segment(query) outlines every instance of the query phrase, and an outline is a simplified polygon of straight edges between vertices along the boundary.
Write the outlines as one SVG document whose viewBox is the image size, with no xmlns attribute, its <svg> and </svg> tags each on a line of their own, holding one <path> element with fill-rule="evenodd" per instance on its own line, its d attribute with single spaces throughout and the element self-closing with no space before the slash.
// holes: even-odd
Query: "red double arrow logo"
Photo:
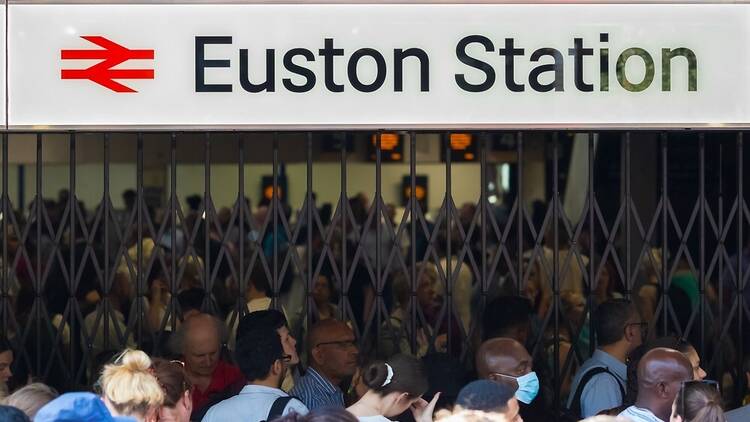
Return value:
<svg viewBox="0 0 750 422">
<path fill-rule="evenodd" d="M 61 60 L 103 60 L 98 63 L 85 69 L 61 69 L 61 79 L 87 79 L 118 93 L 138 92 L 137 91 L 121 83 L 115 81 L 115 79 L 154 79 L 154 69 L 112 69 L 116 66 L 129 60 L 140 59 L 154 59 L 154 50 L 144 49 L 129 49 L 102 36 L 82 36 L 81 38 L 101 47 L 103 49 L 83 50 L 61 50 Z"/>
</svg>

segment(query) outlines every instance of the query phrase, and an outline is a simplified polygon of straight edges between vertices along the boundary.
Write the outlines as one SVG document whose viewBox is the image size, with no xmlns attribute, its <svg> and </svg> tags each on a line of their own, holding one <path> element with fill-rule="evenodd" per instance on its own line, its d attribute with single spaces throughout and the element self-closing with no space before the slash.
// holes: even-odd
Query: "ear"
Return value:
<svg viewBox="0 0 750 422">
<path fill-rule="evenodd" d="M 312 359 L 313 362 L 317 364 L 321 364 L 323 361 L 323 354 L 320 347 L 313 347 L 311 350 L 310 355 Z"/>
<path fill-rule="evenodd" d="M 408 393 L 401 393 L 397 396 L 396 401 L 396 403 L 402 404 L 408 403 L 411 399 Z"/>
<path fill-rule="evenodd" d="M 283 369 L 283 365 L 282 360 L 278 359 L 273 363 L 272 368 L 272 374 L 277 375 L 282 373 Z"/>
<path fill-rule="evenodd" d="M 658 396 L 662 398 L 666 398 L 670 396 L 669 391 L 670 393 L 669 385 L 666 383 L 661 382 L 657 384 L 656 388 Z"/>
</svg>

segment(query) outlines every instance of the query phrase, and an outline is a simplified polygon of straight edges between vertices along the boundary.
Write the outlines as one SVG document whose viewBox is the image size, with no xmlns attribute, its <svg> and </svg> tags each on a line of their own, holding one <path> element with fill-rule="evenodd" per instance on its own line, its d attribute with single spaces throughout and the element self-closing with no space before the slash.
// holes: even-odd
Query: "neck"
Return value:
<svg viewBox="0 0 750 422">
<path fill-rule="evenodd" d="M 326 371 L 315 364 L 310 364 L 311 368 L 313 369 L 326 379 L 332 384 L 336 386 L 340 384 L 343 380 L 344 379 L 328 374 Z"/>
<path fill-rule="evenodd" d="M 369 389 L 361 399 L 349 408 L 350 412 L 356 416 L 361 417 L 383 415 L 385 415 L 385 407 L 381 396 Z"/>
<path fill-rule="evenodd" d="M 601 350 L 607 353 L 615 358 L 620 362 L 625 363 L 627 359 L 627 348 L 622 346 L 619 342 L 609 345 L 600 347 Z"/>
<path fill-rule="evenodd" d="M 159 422 L 180 422 L 180 417 L 175 414 L 177 410 L 163 406 L 159 413 Z"/>
<path fill-rule="evenodd" d="M 261 292 L 255 289 L 254 287 L 250 286 L 250 288 L 247 293 L 247 296 L 248 300 L 264 298 L 268 297 L 268 296 L 265 292 Z"/>
<path fill-rule="evenodd" d="M 270 376 L 265 379 L 258 380 L 254 380 L 250 382 L 248 382 L 248 385 L 256 385 L 279 389 L 280 385 L 279 378 L 275 376 Z"/>
<path fill-rule="evenodd" d="M 665 405 L 661 403 L 655 401 L 651 401 L 643 397 L 639 393 L 639 396 L 635 404 L 636 407 L 647 409 L 653 413 L 657 417 L 663 421 L 669 421 L 671 414 L 671 402 Z"/>
</svg>

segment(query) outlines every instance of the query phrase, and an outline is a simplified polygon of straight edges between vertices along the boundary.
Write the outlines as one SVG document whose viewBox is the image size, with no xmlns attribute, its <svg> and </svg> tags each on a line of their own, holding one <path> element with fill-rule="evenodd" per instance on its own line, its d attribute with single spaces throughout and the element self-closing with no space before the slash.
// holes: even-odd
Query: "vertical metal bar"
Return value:
<svg viewBox="0 0 750 422">
<path fill-rule="evenodd" d="M 342 273 L 340 290 L 343 292 L 341 305 L 340 309 L 341 313 L 340 318 L 345 318 L 345 310 L 349 305 L 349 294 L 347 258 L 347 225 L 346 221 L 349 217 L 349 206 L 347 198 L 347 160 L 348 138 L 344 136 L 344 144 L 341 149 L 340 166 L 340 203 L 339 207 L 340 211 L 341 233 L 341 275 Z"/>
<path fill-rule="evenodd" d="M 237 134 L 238 152 L 238 185 L 239 191 L 238 195 L 239 219 L 239 267 L 237 284 L 240 290 L 240 302 L 243 302 L 242 298 L 246 298 L 246 287 L 244 287 L 245 274 L 245 243 L 247 238 L 245 231 L 245 216 L 246 208 L 244 179 L 245 153 L 243 135 L 239 133 Z M 238 312 L 237 319 L 243 315 Z"/>
<path fill-rule="evenodd" d="M 273 263 L 273 284 L 272 303 L 275 309 L 278 305 L 278 299 L 280 284 L 278 269 L 278 228 L 279 204 L 279 184 L 278 186 L 279 153 L 278 132 L 274 132 L 273 137 L 273 184 L 272 207 L 273 229 L 272 233 Z"/>
<path fill-rule="evenodd" d="M 624 168 L 625 182 L 625 204 L 626 208 L 625 233 L 626 269 L 625 267 L 626 289 L 626 297 L 630 299 L 631 297 L 631 276 L 632 272 L 631 251 L 631 232 L 632 216 L 631 201 L 632 197 L 631 180 L 631 132 L 625 132 L 625 164 Z"/>
<path fill-rule="evenodd" d="M 744 180 L 743 145 L 743 132 L 739 132 L 737 143 L 737 175 L 738 197 L 738 204 L 737 251 L 736 272 L 738 276 L 738 286 L 739 290 L 736 297 L 739 302 L 738 311 L 738 356 L 744 356 L 744 347 L 743 310 L 744 294 L 745 288 L 743 267 L 741 258 L 744 245 L 743 231 L 744 225 L 744 207 L 745 203 L 744 194 Z M 738 359 L 737 366 L 737 374 L 744 374 L 743 364 L 743 360 Z M 739 392 L 743 396 L 746 391 L 746 384 L 741 382 Z"/>
<path fill-rule="evenodd" d="M 37 241 L 36 256 L 37 260 L 36 265 L 36 282 L 35 291 L 36 301 L 42 300 L 43 296 L 42 263 L 41 247 L 42 241 L 42 210 L 44 205 L 42 188 L 43 168 L 43 162 L 42 145 L 43 135 L 39 132 L 36 137 L 36 216 L 37 230 L 36 237 Z M 34 317 L 36 333 L 41 333 L 42 310 L 42 306 L 34 306 L 36 311 Z M 36 353 L 36 367 L 37 371 L 41 371 L 41 353 Z M 35 341 L 36 350 L 41 350 L 41 336 L 37 335 Z M 7 137 L 6 133 L 3 138 Z"/>
<path fill-rule="evenodd" d="M 104 275 L 103 282 L 104 286 L 102 286 L 104 293 L 102 312 L 104 313 L 104 324 L 103 328 L 104 334 L 104 348 L 107 349 L 111 346 L 109 343 L 110 330 L 109 321 L 107 317 L 108 298 L 111 288 L 111 283 L 109 283 L 111 270 L 110 265 L 109 220 L 111 207 L 110 206 L 110 134 L 105 132 L 103 145 L 104 153 L 103 161 L 104 184 L 103 207 L 104 241 Z"/>
<path fill-rule="evenodd" d="M 662 266 L 661 270 L 662 274 L 661 281 L 663 305 L 662 335 L 668 333 L 668 314 L 669 298 L 667 294 L 668 284 L 668 209 L 669 205 L 668 194 L 668 157 L 667 136 L 667 132 L 661 132 L 661 153 L 662 163 L 661 161 L 662 202 Z"/>
<path fill-rule="evenodd" d="M 451 246 L 452 240 L 452 226 L 454 222 L 453 217 L 452 181 L 451 166 L 450 133 L 443 133 L 443 142 L 445 150 L 446 192 L 446 258 L 446 265 L 445 269 L 446 283 L 446 300 L 448 305 L 447 334 L 447 339 L 448 353 L 451 354 L 452 350 L 452 311 L 453 298 L 452 269 L 452 250 Z"/>
<path fill-rule="evenodd" d="M 487 134 L 483 132 L 479 138 L 480 157 L 479 160 L 479 168 L 481 172 L 480 181 L 482 184 L 482 189 L 479 213 L 480 225 L 480 230 L 482 246 L 482 270 L 482 305 L 480 309 L 484 309 L 487 304 L 487 291 L 489 288 L 489 280 L 487 280 L 487 231 L 490 229 L 487 226 L 487 212 L 489 198 L 487 198 Z M 498 241 L 497 253 L 502 253 L 502 237 Z M 456 261 L 457 266 L 462 264 Z"/>
<path fill-rule="evenodd" d="M 560 326 L 559 321 L 559 308 L 560 292 L 559 279 L 560 275 L 559 260 L 559 218 L 560 214 L 559 205 L 559 136 L 557 132 L 554 132 L 553 137 L 553 229 L 554 233 L 553 270 L 553 299 L 552 310 L 554 317 L 554 333 L 555 339 L 559 339 Z M 554 341 L 553 373 L 554 407 L 554 414 L 559 415 L 560 402 L 559 398 L 560 394 L 559 390 L 560 382 L 559 341 Z"/>
<path fill-rule="evenodd" d="M 382 132 L 378 131 L 377 135 L 376 156 L 376 175 L 375 198 L 376 250 L 375 262 L 376 288 L 376 297 L 374 305 L 376 310 L 376 331 L 378 343 L 380 342 L 381 334 L 381 324 L 379 323 L 382 319 L 381 307 L 383 284 L 383 276 L 381 266 L 382 235 L 381 230 L 381 203 L 382 161 L 381 140 L 382 142 Z"/>
<path fill-rule="evenodd" d="M 42 152 L 42 134 L 37 132 L 36 139 L 36 237 L 36 242 L 37 246 L 36 255 L 36 285 L 34 290 L 36 310 L 34 314 L 35 333 L 40 333 L 42 326 L 42 307 L 38 306 L 43 297 L 42 264 L 41 250 L 42 240 L 42 208 L 44 205 L 44 200 L 42 192 L 42 170 L 44 159 Z M 36 353 L 36 370 L 41 373 L 42 367 L 42 353 Z M 36 344 L 36 350 L 42 350 L 42 336 L 36 336 L 35 340 Z M 6 133 L 5 137 L 9 136 Z M 52 253 L 57 252 L 53 250 Z"/>
<path fill-rule="evenodd" d="M 69 198 L 68 196 L 70 214 L 69 215 L 69 234 L 70 254 L 69 258 L 70 290 L 69 300 L 75 301 L 77 289 L 76 274 L 77 271 L 75 259 L 76 250 L 75 243 L 77 235 L 76 224 L 76 213 L 77 203 L 75 197 L 76 177 L 76 134 L 71 132 L 69 140 Z M 79 346 L 75 340 L 77 331 L 76 324 L 75 312 L 72 312 L 73 307 L 71 307 L 70 324 L 70 331 L 71 335 L 69 359 L 69 368 L 74 375 L 76 373 L 75 364 L 75 356 Z M 65 323 L 64 319 L 61 324 Z"/>
<path fill-rule="evenodd" d="M 139 132 L 137 135 L 137 185 L 136 189 L 137 195 L 137 210 L 136 214 L 137 226 L 137 242 L 136 246 L 137 258 L 136 284 L 138 297 L 136 302 L 137 304 L 137 343 L 141 345 L 143 330 L 143 296 L 145 296 L 143 256 L 143 219 L 144 199 L 143 184 L 144 180 L 143 173 L 144 169 L 143 152 L 143 133 Z"/>
<path fill-rule="evenodd" d="M 726 251 L 726 247 L 724 233 L 724 212 L 723 199 L 724 192 L 723 181 L 723 144 L 719 143 L 719 171 L 718 214 L 718 232 L 719 252 L 721 257 L 718 261 L 718 325 L 719 329 L 714 344 L 720 344 L 721 335 L 724 325 L 724 290 L 726 281 L 724 278 L 724 262 L 723 255 Z M 721 353 L 717 353 L 718 362 L 719 374 L 723 369 L 723 357 Z"/>
<path fill-rule="evenodd" d="M 3 257 L 2 266 L 2 294 L 5 295 L 8 290 L 10 266 L 8 260 L 8 202 L 8 169 L 9 165 L 8 142 L 8 133 L 3 133 L 2 138 L 2 175 L 3 179 L 2 212 L 2 253 Z M 3 332 L 7 332 L 7 312 L 3 312 Z"/>
<path fill-rule="evenodd" d="M 313 222 L 313 209 L 315 206 L 312 193 L 313 189 L 313 174 L 312 170 L 313 160 L 313 140 L 312 132 L 307 132 L 307 145 L 306 143 L 307 155 L 306 169 L 307 175 L 306 197 L 307 207 L 306 218 L 307 228 L 306 250 L 307 262 L 307 296 L 307 326 L 310 327 L 312 323 L 312 315 L 314 301 L 312 297 L 312 293 L 314 286 L 313 276 L 314 274 L 312 250 Z"/>
<path fill-rule="evenodd" d="M 416 135 L 414 131 L 410 131 L 410 156 L 409 160 L 410 174 L 410 238 L 410 276 L 411 284 L 410 307 L 411 311 L 410 328 L 412 335 L 410 337 L 410 344 L 412 352 L 416 353 L 418 345 L 416 339 L 416 329 L 417 313 L 416 309 L 417 303 L 416 299 L 417 279 L 416 264 L 417 260 L 416 251 L 417 208 L 416 185 Z"/>
<path fill-rule="evenodd" d="M 516 293 L 520 296 L 525 288 L 524 283 L 523 257 L 524 235 L 524 212 L 525 208 L 523 200 L 523 147 L 524 141 L 523 136 L 523 132 L 519 131 L 517 134 L 517 193 L 516 197 L 517 205 L 517 213 L 516 217 L 517 231 L 517 247 L 516 251 L 517 257 L 517 288 Z"/>
<path fill-rule="evenodd" d="M 706 202 L 705 193 L 705 134 L 700 132 L 699 137 L 699 199 L 700 203 L 699 207 L 700 215 L 699 221 L 700 225 L 699 266 L 699 275 L 700 297 L 699 307 L 700 325 L 700 341 L 699 350 L 700 356 L 705 356 L 705 331 L 706 327 L 705 314 L 706 307 L 705 306 L 706 300 L 705 291 L 706 287 L 705 268 L 705 251 L 706 247 L 705 242 L 705 227 L 706 211 L 705 206 Z"/>
<path fill-rule="evenodd" d="M 588 266 L 589 271 L 590 289 L 587 301 L 589 315 L 593 314 L 594 306 L 593 296 L 598 283 L 596 279 L 597 275 L 595 257 L 596 259 L 595 234 L 595 190 L 594 167 L 595 154 L 594 143 L 594 134 L 590 132 L 588 135 L 588 206 L 589 242 L 589 257 L 590 263 Z M 589 341 L 589 356 L 593 355 L 595 348 L 595 341 Z M 594 333 L 595 322 L 593 318 L 589 318 L 589 332 Z M 612 275 L 610 275 L 610 280 L 612 279 Z"/>
<path fill-rule="evenodd" d="M 170 138 L 170 202 L 169 209 L 171 237 L 171 256 L 170 275 L 171 279 L 170 290 L 173 301 L 177 297 L 179 286 L 177 279 L 177 267 L 178 265 L 176 253 L 177 246 L 176 239 L 177 223 L 176 225 L 178 200 L 177 195 L 176 152 L 177 142 L 177 134 L 172 132 Z M 176 332 L 177 316 L 174 307 L 170 305 L 172 312 L 170 320 L 172 332 Z"/>
<path fill-rule="evenodd" d="M 210 132 L 206 132 L 204 136 L 204 225 L 204 275 L 204 288 L 209 296 L 212 290 L 211 279 L 211 266 L 210 241 L 211 209 L 211 170 L 210 172 L 211 159 L 210 155 L 211 153 Z"/>
</svg>

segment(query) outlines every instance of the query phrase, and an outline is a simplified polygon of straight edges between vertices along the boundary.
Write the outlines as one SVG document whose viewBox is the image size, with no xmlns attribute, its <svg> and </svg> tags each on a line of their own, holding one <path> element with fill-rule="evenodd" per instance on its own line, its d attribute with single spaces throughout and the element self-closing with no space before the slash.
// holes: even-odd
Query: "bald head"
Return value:
<svg viewBox="0 0 750 422">
<path fill-rule="evenodd" d="M 636 405 L 651 410 L 655 415 L 663 420 L 668 420 L 671 413 L 671 407 L 683 381 L 693 380 L 693 370 L 690 361 L 681 353 L 675 350 L 666 348 L 655 348 L 646 353 L 641 359 L 638 366 L 638 394 Z"/>
<path fill-rule="evenodd" d="M 212 316 L 207 314 L 199 314 L 186 319 L 181 328 L 180 333 L 182 354 L 185 360 L 186 369 L 189 374 L 193 373 L 204 376 L 210 376 L 213 372 L 218 362 L 221 349 L 221 333 L 219 328 L 222 323 Z"/>
<path fill-rule="evenodd" d="M 351 328 L 344 322 L 334 319 L 326 319 L 317 323 L 312 327 L 308 336 L 309 349 L 311 349 L 320 343 L 332 341 L 338 341 L 338 337 L 349 335 L 353 338 L 353 334 Z"/>
<path fill-rule="evenodd" d="M 344 379 L 353 375 L 357 367 L 358 349 L 353 331 L 346 323 L 333 319 L 327 319 L 319 322 L 311 328 L 308 339 L 309 365 L 335 385 L 340 384 Z"/>
<path fill-rule="evenodd" d="M 514 339 L 506 338 L 495 338 L 487 341 L 482 344 L 477 352 L 476 359 L 476 366 L 479 377 L 483 379 L 497 379 L 497 373 L 514 377 L 520 377 L 532 371 L 532 359 L 524 346 Z"/>
</svg>

